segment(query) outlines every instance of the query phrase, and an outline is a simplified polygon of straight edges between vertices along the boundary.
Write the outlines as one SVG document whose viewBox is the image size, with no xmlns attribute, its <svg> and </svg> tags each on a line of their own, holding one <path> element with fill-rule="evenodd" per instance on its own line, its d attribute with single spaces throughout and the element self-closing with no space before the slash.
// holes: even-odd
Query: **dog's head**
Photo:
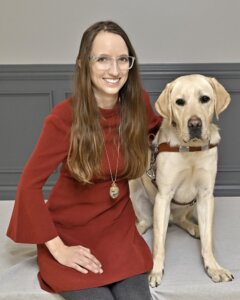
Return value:
<svg viewBox="0 0 240 300">
<path fill-rule="evenodd" d="M 192 141 L 209 140 L 210 136 L 210 125 L 215 112 L 217 119 L 220 113 L 225 110 L 230 102 L 230 95 L 220 83 L 216 79 L 197 74 L 193 74 L 179 77 L 167 85 L 160 95 L 155 104 L 156 109 L 160 115 L 168 119 L 170 124 L 176 128 L 179 138 L 185 143 Z"/>
</svg>

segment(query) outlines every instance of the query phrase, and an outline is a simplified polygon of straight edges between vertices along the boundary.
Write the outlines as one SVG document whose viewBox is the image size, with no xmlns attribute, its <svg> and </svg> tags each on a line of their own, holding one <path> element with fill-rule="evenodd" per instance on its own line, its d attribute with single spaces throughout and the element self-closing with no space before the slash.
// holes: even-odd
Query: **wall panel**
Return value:
<svg viewBox="0 0 240 300">
<path fill-rule="evenodd" d="M 51 111 L 52 107 L 71 94 L 73 67 L 72 65 L 0 65 L 0 140 L 1 144 L 0 151 L 0 200 L 9 199 L 14 199 L 17 183 L 23 167 L 26 161 L 33 149 L 41 130 L 45 116 Z M 231 95 L 232 100 L 230 106 L 220 117 L 218 125 L 221 129 L 222 140 L 219 149 L 219 165 L 216 185 L 215 194 L 219 196 L 240 196 L 240 161 L 239 157 L 240 139 L 240 120 L 239 116 L 240 106 L 240 64 L 150 64 L 140 66 L 141 74 L 144 87 L 149 93 L 153 104 L 160 93 L 168 82 L 179 76 L 184 74 L 199 73 L 210 76 L 214 76 L 224 85 Z M 46 197 L 56 179 L 59 171 L 57 170 L 48 180 L 44 188 L 44 192 Z"/>
</svg>

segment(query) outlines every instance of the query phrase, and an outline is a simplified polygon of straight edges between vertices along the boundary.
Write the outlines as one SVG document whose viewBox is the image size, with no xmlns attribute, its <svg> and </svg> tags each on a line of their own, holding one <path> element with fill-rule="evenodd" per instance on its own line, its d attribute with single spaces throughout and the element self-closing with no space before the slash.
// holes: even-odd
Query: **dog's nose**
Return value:
<svg viewBox="0 0 240 300">
<path fill-rule="evenodd" d="M 194 129 L 203 127 L 202 126 L 202 122 L 200 118 L 196 116 L 192 116 L 188 121 L 188 125 L 189 129 Z"/>
<path fill-rule="evenodd" d="M 192 116 L 188 121 L 188 127 L 189 131 L 190 139 L 201 139 L 202 129 L 202 122 L 200 118 L 196 116 Z"/>
</svg>

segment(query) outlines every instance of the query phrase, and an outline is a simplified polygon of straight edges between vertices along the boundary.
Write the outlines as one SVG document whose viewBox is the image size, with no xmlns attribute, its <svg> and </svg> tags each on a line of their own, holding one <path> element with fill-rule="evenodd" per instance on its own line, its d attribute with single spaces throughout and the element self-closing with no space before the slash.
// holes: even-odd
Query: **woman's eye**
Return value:
<svg viewBox="0 0 240 300">
<path fill-rule="evenodd" d="M 104 62 L 108 62 L 109 60 L 109 58 L 104 56 L 100 57 L 98 57 L 97 62 L 101 62 L 99 63 Z"/>
<path fill-rule="evenodd" d="M 186 102 L 184 99 L 180 98 L 176 100 L 176 104 L 180 106 L 184 106 Z"/>
<path fill-rule="evenodd" d="M 123 57 L 119 57 L 118 60 L 119 62 L 124 63 L 128 63 L 128 61 L 129 61 L 127 56 L 121 56 Z"/>
<path fill-rule="evenodd" d="M 201 103 L 205 103 L 209 102 L 210 98 L 209 96 L 204 95 L 200 97 L 200 101 Z"/>
</svg>

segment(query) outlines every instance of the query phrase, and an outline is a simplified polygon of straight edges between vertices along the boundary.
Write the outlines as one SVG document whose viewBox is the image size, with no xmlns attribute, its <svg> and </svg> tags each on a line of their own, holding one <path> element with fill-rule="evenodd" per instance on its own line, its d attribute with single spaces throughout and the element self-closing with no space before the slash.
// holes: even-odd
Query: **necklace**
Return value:
<svg viewBox="0 0 240 300">
<path fill-rule="evenodd" d="M 110 173 L 112 183 L 109 190 L 109 194 L 112 199 L 114 199 L 118 197 L 119 193 L 119 188 L 117 184 L 116 185 L 117 176 L 119 161 L 120 143 L 120 138 L 119 139 L 118 141 L 117 150 L 117 154 L 116 169 L 114 177 L 112 171 L 108 154 L 104 138 L 104 135 L 103 138 L 103 142 L 107 159 Z M 120 137 L 120 127 L 119 125 L 119 137 Z"/>
</svg>

